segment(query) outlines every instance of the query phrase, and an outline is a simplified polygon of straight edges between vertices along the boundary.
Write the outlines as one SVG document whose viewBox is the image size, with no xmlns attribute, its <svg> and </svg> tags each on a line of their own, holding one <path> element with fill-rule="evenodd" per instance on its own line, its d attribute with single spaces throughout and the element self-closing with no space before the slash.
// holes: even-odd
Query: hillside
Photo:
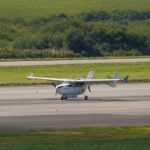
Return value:
<svg viewBox="0 0 150 150">
<path fill-rule="evenodd" d="M 64 0 L 12 0 L 0 0 L 0 59 L 23 58 L 27 58 L 72 57 L 87 57 L 120 56 L 129 56 L 150 55 L 150 8 L 149 10 L 150 0 L 128 0 L 124 1 L 116 0 L 70 0 L 72 1 Z"/>
</svg>

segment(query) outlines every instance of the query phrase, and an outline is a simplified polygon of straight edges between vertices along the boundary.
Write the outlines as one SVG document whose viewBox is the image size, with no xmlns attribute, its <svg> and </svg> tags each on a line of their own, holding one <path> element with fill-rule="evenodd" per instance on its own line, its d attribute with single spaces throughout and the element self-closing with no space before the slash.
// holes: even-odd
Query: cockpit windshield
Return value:
<svg viewBox="0 0 150 150">
<path fill-rule="evenodd" d="M 84 85 L 86 83 L 74 83 L 67 85 L 67 87 L 80 87 Z"/>
</svg>

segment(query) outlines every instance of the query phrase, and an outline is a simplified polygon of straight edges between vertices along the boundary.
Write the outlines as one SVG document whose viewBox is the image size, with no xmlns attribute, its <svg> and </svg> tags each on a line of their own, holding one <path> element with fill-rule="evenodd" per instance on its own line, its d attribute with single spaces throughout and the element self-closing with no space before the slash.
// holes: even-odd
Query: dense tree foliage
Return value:
<svg viewBox="0 0 150 150">
<path fill-rule="evenodd" d="M 142 12 L 130 10 L 114 10 L 109 12 L 104 11 L 100 11 L 88 13 L 81 14 L 77 16 L 67 16 L 64 14 L 60 14 L 56 16 L 51 16 L 47 18 L 42 17 L 35 19 L 31 20 L 27 20 L 23 18 L 6 19 L 0 18 L 0 58 L 26 58 L 49 57 L 67 57 L 90 56 L 114 56 L 137 55 L 150 55 L 150 11 L 142 11 Z"/>
<path fill-rule="evenodd" d="M 118 10 L 114 10 L 110 12 L 103 11 L 99 11 L 88 13 L 84 13 L 80 15 L 83 20 L 88 21 L 93 21 L 106 20 L 110 20 L 124 22 L 128 22 L 138 20 L 142 21 L 140 20 L 143 20 L 150 19 L 150 10 L 139 12 L 140 11 L 128 10 L 123 10 L 121 11 L 117 9 Z"/>
</svg>

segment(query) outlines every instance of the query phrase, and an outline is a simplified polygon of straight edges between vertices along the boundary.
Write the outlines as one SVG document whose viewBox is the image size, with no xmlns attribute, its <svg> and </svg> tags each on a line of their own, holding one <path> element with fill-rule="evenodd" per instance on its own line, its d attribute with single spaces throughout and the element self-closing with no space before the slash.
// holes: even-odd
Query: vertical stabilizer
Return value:
<svg viewBox="0 0 150 150">
<path fill-rule="evenodd" d="M 111 79 L 118 79 L 119 78 L 119 74 L 120 73 L 116 72 L 112 75 Z M 117 81 L 110 81 L 112 82 L 108 82 L 107 84 L 112 87 L 116 87 L 116 85 Z"/>
<path fill-rule="evenodd" d="M 118 79 L 119 77 L 119 73 L 117 72 L 115 72 L 112 76 L 111 80 L 112 79 Z"/>
<path fill-rule="evenodd" d="M 94 72 L 92 71 L 90 71 L 87 75 L 86 79 L 92 79 L 94 76 Z"/>
</svg>

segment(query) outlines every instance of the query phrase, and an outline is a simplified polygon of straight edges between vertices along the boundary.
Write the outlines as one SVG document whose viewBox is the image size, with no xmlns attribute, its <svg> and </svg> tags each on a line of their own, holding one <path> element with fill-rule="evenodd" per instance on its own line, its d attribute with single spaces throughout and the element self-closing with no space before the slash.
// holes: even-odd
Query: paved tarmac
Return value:
<svg viewBox="0 0 150 150">
<path fill-rule="evenodd" d="M 96 59 L 90 60 L 92 59 L 86 60 L 64 60 L 48 61 L 12 61 L 4 62 L 0 62 L 0 66 L 24 66 L 39 65 L 52 65 L 67 64 L 80 64 L 95 63 L 127 63 L 142 62 L 150 62 L 150 58 L 134 58 L 132 59 Z"/>
<path fill-rule="evenodd" d="M 85 102 L 83 94 L 77 100 L 73 100 L 61 101 L 59 95 L 55 98 L 55 88 L 51 86 L 44 85 L 38 86 L 20 86 L 4 87 L 0 87 L 0 131 L 28 130 L 34 130 L 50 128 L 66 128 L 70 127 L 93 126 L 104 126 L 127 125 L 150 125 L 150 83 L 131 83 L 127 84 L 119 84 L 117 88 L 112 88 L 106 85 L 96 85 L 91 87 L 92 93 L 85 92 L 89 96 L 89 100 Z"/>
</svg>

